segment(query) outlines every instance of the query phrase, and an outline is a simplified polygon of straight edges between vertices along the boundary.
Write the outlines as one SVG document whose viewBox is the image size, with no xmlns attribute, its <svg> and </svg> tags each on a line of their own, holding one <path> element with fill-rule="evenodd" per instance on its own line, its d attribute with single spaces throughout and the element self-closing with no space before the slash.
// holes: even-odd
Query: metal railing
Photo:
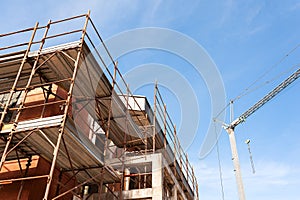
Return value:
<svg viewBox="0 0 300 200">
<path fill-rule="evenodd" d="M 186 181 L 196 195 L 198 194 L 197 187 L 197 180 L 195 176 L 193 167 L 188 160 L 188 156 L 184 149 L 183 149 L 177 136 L 176 126 L 173 122 L 167 110 L 167 107 L 162 97 L 162 96 L 160 91 L 156 83 L 155 87 L 157 88 L 155 90 L 156 92 L 154 96 L 155 100 L 155 104 L 154 106 L 156 110 L 156 119 L 158 123 L 159 128 L 161 128 L 164 136 L 164 149 L 170 148 L 171 152 L 172 152 L 174 157 L 173 164 L 175 167 L 179 166 L 180 171 Z"/>
</svg>

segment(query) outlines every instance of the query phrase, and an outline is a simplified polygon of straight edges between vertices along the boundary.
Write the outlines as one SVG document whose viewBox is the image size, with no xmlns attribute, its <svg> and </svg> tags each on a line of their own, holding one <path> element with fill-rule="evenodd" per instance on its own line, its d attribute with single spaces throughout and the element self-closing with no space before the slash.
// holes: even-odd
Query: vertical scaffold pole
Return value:
<svg viewBox="0 0 300 200">
<path fill-rule="evenodd" d="M 176 125 L 174 125 L 174 158 L 173 162 L 174 166 L 174 174 L 176 177 L 176 161 L 177 147 L 177 136 L 176 129 Z"/>
<path fill-rule="evenodd" d="M 167 118 L 166 120 L 167 116 L 166 104 L 164 104 L 164 147 L 166 150 L 167 142 Z"/>
<path fill-rule="evenodd" d="M 155 153 L 156 145 L 155 147 L 156 143 L 155 145 L 156 140 L 155 142 L 156 132 L 156 105 L 157 107 L 156 103 L 157 105 L 156 99 L 157 101 L 156 97 L 157 99 L 157 82 L 155 83 L 154 92 L 154 108 L 152 109 L 154 109 L 153 113 L 154 111 L 153 118 L 153 126 L 152 141 L 153 153 Z"/>
<path fill-rule="evenodd" d="M 85 22 L 84 27 L 82 31 L 81 40 L 78 53 L 75 61 L 73 74 L 71 80 L 71 82 L 67 98 L 66 103 L 64 110 L 64 114 L 62 122 L 59 131 L 57 142 L 53 152 L 53 157 L 49 175 L 48 178 L 43 200 L 47 200 L 50 190 L 50 188 L 53 178 L 56 162 L 58 155 L 60 145 L 64 131 L 65 126 L 67 118 L 69 108 L 75 82 L 75 78 L 76 78 L 79 66 L 79 63 L 81 55 L 83 48 L 84 38 L 86 34 L 86 31 L 90 15 L 90 11 L 88 11 Z"/>
<path fill-rule="evenodd" d="M 187 177 L 187 181 L 189 181 L 189 167 L 188 158 L 188 154 L 187 153 L 185 154 L 186 160 L 186 169 Z"/>
<path fill-rule="evenodd" d="M 130 117 L 129 108 L 129 93 L 130 93 L 129 89 L 129 85 L 127 83 L 126 88 L 126 109 L 125 124 L 125 128 L 126 132 L 124 136 L 123 147 L 123 151 L 124 151 L 122 155 L 122 174 L 121 181 L 120 196 L 119 196 L 121 200 L 123 199 L 124 180 L 125 163 L 126 159 L 127 141 L 128 127 L 128 118 Z M 133 96 L 132 98 L 134 98 Z"/>
<path fill-rule="evenodd" d="M 11 133 L 11 135 L 13 135 L 17 127 L 18 121 L 21 115 L 22 110 L 25 104 L 26 99 L 29 91 L 30 90 L 29 88 L 31 84 L 33 78 L 36 72 L 36 66 L 37 68 L 39 58 L 45 42 L 45 40 L 47 36 L 50 26 L 51 21 L 50 19 L 47 25 L 42 39 L 41 42 L 38 52 L 31 70 L 31 72 L 24 90 L 24 95 L 20 98 L 20 102 L 21 102 L 17 110 L 17 113 L 14 121 L 13 126 Z"/>
<path fill-rule="evenodd" d="M 110 101 L 111 100 L 109 108 L 108 114 L 107 129 L 105 135 L 106 137 L 104 151 L 104 158 L 105 158 L 108 146 L 108 140 L 110 132 L 110 126 L 112 115 L 113 98 L 115 85 L 116 84 L 116 80 L 117 68 L 118 62 L 114 62 L 113 65 L 114 63 L 114 68 L 112 84 L 111 95 Z"/>
<path fill-rule="evenodd" d="M 22 71 L 27 59 L 29 53 L 35 36 L 36 32 L 38 28 L 39 23 L 37 22 L 34 27 L 32 34 L 30 38 L 27 49 L 25 53 L 18 71 L 14 82 L 11 89 L 7 100 L 1 115 L 0 122 L 0 129 L 2 129 L 3 122 L 5 117 L 7 113 L 8 108 L 16 89 L 18 81 L 19 81 L 21 74 Z M 0 165 L 0 172 L 6 158 L 6 154 L 8 150 L 10 144 L 12 140 L 13 135 L 11 134 L 10 134 L 1 158 Z"/>
</svg>

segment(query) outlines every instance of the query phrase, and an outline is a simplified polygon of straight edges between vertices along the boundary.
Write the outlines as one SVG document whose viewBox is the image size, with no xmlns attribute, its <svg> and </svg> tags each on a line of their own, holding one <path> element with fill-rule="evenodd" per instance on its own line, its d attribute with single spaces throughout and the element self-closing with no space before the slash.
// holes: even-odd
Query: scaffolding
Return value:
<svg viewBox="0 0 300 200">
<path fill-rule="evenodd" d="M 99 33 L 89 13 L 60 20 L 50 21 L 45 26 L 41 26 L 37 22 L 34 27 L 0 35 L 1 40 L 7 42 L 6 46 L 0 47 L 0 107 L 1 111 L 0 126 L 0 150 L 1 154 L 0 169 L 1 173 L 5 173 L 8 166 L 15 164 L 19 171 L 18 176 L 6 179 L 1 176 L 0 186 L 18 182 L 17 199 L 22 199 L 22 193 L 27 182 L 31 180 L 41 180 L 44 186 L 42 199 L 69 199 L 71 194 L 73 199 L 87 199 L 94 195 L 99 199 L 129 199 L 134 198 L 128 190 L 143 190 L 144 199 L 198 199 L 198 186 L 194 171 L 188 160 L 188 156 L 182 148 L 176 134 L 176 127 L 171 120 L 157 84 L 154 90 L 154 104 L 152 109 L 145 97 L 133 95 L 123 77 L 118 67 L 118 63 L 114 60 Z M 47 173 L 30 175 L 30 169 L 37 157 L 42 157 L 49 165 Z M 153 196 L 154 192 L 154 177 L 153 167 L 158 158 L 162 160 L 158 165 L 161 172 L 161 187 L 157 193 L 161 193 L 157 198 Z"/>
</svg>

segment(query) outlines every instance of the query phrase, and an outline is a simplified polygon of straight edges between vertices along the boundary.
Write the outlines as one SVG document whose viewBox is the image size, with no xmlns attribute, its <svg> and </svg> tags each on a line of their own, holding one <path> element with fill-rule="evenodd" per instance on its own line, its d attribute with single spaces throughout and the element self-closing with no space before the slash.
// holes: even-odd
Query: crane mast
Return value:
<svg viewBox="0 0 300 200">
<path fill-rule="evenodd" d="M 299 78 L 300 74 L 300 68 L 297 70 L 275 88 L 256 103 L 236 119 L 233 121 L 228 125 L 223 126 L 229 136 L 230 143 L 234 168 L 235 175 L 236 179 L 239 198 L 241 200 L 246 200 L 245 195 L 240 166 L 237 149 L 236 147 L 236 143 L 234 130 L 236 126 L 243 122 L 250 116 L 260 108 L 272 99 L 297 79 Z M 234 102 L 231 102 L 231 106 L 232 104 Z"/>
</svg>

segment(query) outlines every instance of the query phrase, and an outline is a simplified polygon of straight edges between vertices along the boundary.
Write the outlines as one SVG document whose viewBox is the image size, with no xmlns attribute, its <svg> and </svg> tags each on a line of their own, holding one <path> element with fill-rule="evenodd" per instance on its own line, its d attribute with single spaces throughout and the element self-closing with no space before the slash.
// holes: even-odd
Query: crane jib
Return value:
<svg viewBox="0 0 300 200">
<path fill-rule="evenodd" d="M 235 120 L 229 125 L 230 128 L 234 128 L 241 123 L 247 118 L 260 108 L 265 104 L 272 99 L 279 93 L 292 83 L 297 79 L 299 78 L 300 74 L 300 68 L 296 71 L 286 79 L 270 92 L 266 95 L 260 100 L 246 111 L 239 117 Z"/>
</svg>

